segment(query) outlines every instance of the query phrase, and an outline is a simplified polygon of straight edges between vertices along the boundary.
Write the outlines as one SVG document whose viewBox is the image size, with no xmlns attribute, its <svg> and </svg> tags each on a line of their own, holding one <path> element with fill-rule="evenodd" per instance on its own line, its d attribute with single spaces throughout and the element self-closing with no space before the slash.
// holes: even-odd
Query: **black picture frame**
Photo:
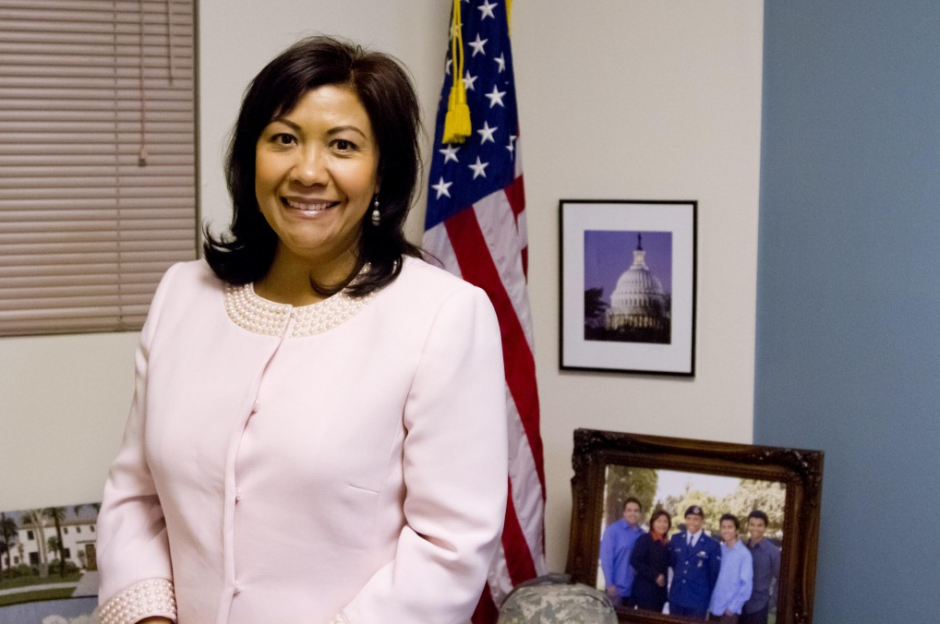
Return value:
<svg viewBox="0 0 940 624">
<path fill-rule="evenodd" d="M 559 366 L 561 370 L 631 373 L 695 377 L 697 238 L 697 200 L 593 200 L 563 199 L 559 201 L 560 237 L 560 326 Z"/>
</svg>

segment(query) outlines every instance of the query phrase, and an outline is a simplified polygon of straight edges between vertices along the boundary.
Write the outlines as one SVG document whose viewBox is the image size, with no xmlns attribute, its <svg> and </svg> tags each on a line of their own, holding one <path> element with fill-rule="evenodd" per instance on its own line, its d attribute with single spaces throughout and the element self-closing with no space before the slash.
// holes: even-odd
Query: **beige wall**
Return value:
<svg viewBox="0 0 940 624">
<path fill-rule="evenodd" d="M 548 490 L 547 525 L 549 567 L 563 569 L 568 530 L 571 438 L 574 428 L 583 427 L 748 442 L 752 435 L 753 362 L 761 76 L 762 3 L 751 0 L 715 0 L 711 2 L 607 0 L 576 3 L 553 0 L 515 0 L 514 41 L 530 231 L 530 290 L 534 311 Z M 557 202 L 562 198 L 651 199 L 698 199 L 699 215 L 697 376 L 693 380 L 607 374 L 561 373 L 558 369 Z M 134 334 L 0 339 L 0 475 L 0 510 L 98 500 L 105 469 L 119 442 L 131 390 Z M 200 55 L 201 197 L 203 216 L 221 227 L 227 220 L 226 196 L 220 168 L 224 142 L 246 82 L 276 52 L 300 36 L 317 32 L 342 34 L 400 57 L 413 70 L 427 121 L 433 125 L 449 7 L 445 0 L 363 0 L 355 2 L 200 0 Z M 409 222 L 409 230 L 418 236 L 423 216 L 423 201 Z"/>
<path fill-rule="evenodd" d="M 569 528 L 572 431 L 579 427 L 750 443 L 752 435 L 763 3 L 750 0 L 691 2 L 684 0 L 579 2 L 518 0 L 514 5 L 514 45 L 530 235 L 530 295 L 533 303 L 548 494 L 546 543 L 549 566 L 558 571 L 564 566 Z M 690 379 L 558 371 L 558 199 L 698 199 L 698 274 L 696 378 Z"/>
</svg>

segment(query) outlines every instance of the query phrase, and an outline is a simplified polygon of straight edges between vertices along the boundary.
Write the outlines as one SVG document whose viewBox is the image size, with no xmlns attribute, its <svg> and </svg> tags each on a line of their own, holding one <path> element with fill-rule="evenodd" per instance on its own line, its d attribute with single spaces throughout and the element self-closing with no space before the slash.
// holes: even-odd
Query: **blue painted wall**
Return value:
<svg viewBox="0 0 940 624">
<path fill-rule="evenodd" d="M 765 39 L 755 412 L 755 443 L 821 449 L 826 453 L 815 621 L 820 624 L 940 623 L 940 236 L 940 0 L 775 0 L 765 2 Z"/>
</svg>

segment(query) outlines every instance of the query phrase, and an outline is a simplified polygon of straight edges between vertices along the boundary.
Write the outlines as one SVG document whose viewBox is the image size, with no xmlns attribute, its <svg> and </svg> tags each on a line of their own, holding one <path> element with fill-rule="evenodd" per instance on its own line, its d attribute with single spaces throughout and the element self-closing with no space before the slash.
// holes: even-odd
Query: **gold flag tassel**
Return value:
<svg viewBox="0 0 940 624">
<path fill-rule="evenodd" d="M 511 22 L 512 6 L 513 0 L 506 0 L 507 25 L 510 36 L 511 38 Z"/>
<path fill-rule="evenodd" d="M 442 143 L 462 143 L 471 135 L 472 129 L 469 108 L 467 104 L 466 91 L 463 78 L 464 72 L 464 56 L 460 10 L 460 0 L 454 0 L 451 30 L 451 52 L 453 77 L 453 83 L 449 95 L 447 112 L 445 118 Z"/>
</svg>

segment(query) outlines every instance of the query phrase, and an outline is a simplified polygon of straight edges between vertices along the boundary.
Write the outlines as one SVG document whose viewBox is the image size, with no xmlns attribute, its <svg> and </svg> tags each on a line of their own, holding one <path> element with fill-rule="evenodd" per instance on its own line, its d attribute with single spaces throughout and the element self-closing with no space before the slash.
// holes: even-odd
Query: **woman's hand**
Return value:
<svg viewBox="0 0 940 624">
<path fill-rule="evenodd" d="M 661 587 L 665 587 L 666 581 L 665 574 L 661 574 L 657 577 L 656 581 L 657 585 Z"/>
</svg>

